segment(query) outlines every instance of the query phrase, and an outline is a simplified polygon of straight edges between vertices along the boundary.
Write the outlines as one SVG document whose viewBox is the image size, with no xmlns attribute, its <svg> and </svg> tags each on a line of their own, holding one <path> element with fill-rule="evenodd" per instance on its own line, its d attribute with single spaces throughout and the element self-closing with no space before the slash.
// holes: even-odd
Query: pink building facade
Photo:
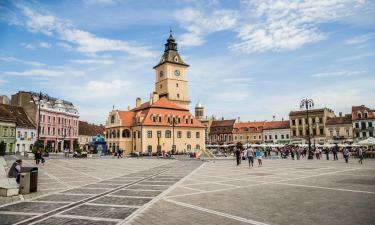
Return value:
<svg viewBox="0 0 375 225">
<path fill-rule="evenodd" d="M 12 104 L 22 106 L 34 121 L 36 125 L 38 122 L 40 127 L 39 138 L 40 142 L 44 142 L 45 149 L 51 152 L 60 152 L 66 149 L 73 150 L 73 144 L 74 140 L 78 141 L 79 119 L 79 115 L 78 111 L 71 102 L 66 101 L 54 98 L 43 94 L 41 99 L 39 99 L 39 94 L 31 92 L 19 92 L 12 96 Z M 39 118 L 38 106 L 40 106 L 40 116 Z"/>
</svg>

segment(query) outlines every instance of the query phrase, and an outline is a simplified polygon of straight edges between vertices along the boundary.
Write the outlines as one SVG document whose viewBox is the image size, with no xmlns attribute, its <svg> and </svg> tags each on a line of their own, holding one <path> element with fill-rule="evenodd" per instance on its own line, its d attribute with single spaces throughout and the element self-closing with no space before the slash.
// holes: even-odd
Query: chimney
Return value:
<svg viewBox="0 0 375 225">
<path fill-rule="evenodd" d="M 157 92 L 153 92 L 152 95 L 152 102 L 154 103 L 158 101 L 159 99 L 159 94 L 158 96 Z"/>
<path fill-rule="evenodd" d="M 240 123 L 240 117 L 238 117 L 238 123 Z"/>
<path fill-rule="evenodd" d="M 339 112 L 339 117 L 342 117 L 342 112 Z"/>
<path fill-rule="evenodd" d="M 136 98 L 136 107 L 140 107 L 141 105 L 141 98 L 137 97 L 139 98 Z"/>
</svg>

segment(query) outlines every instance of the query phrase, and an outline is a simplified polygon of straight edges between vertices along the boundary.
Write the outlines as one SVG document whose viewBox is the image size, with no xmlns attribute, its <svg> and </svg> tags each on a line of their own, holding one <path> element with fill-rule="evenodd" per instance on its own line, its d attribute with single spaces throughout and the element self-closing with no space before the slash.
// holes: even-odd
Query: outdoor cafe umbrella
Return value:
<svg viewBox="0 0 375 225">
<path fill-rule="evenodd" d="M 371 146 L 375 146 L 375 139 L 374 137 L 370 137 L 357 143 L 357 145 Z"/>
</svg>

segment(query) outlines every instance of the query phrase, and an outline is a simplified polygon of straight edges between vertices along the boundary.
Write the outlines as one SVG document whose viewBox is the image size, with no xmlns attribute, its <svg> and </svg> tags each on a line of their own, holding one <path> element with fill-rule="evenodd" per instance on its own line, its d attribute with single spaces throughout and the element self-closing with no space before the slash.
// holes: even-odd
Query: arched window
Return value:
<svg viewBox="0 0 375 225">
<path fill-rule="evenodd" d="M 113 130 L 111 133 L 111 138 L 116 138 L 116 132 Z"/>
<path fill-rule="evenodd" d="M 117 138 L 120 138 L 120 130 L 117 130 Z"/>
<path fill-rule="evenodd" d="M 111 123 L 113 124 L 115 121 L 115 116 L 113 114 L 111 117 Z"/>
<path fill-rule="evenodd" d="M 165 138 L 171 138 L 171 131 L 170 130 L 166 130 L 165 133 Z"/>
<path fill-rule="evenodd" d="M 122 137 L 125 138 L 130 138 L 131 136 L 131 134 L 129 130 L 128 129 L 124 129 L 122 132 Z"/>
<path fill-rule="evenodd" d="M 362 114 L 360 113 L 357 114 L 357 115 L 359 119 L 362 118 Z"/>
<path fill-rule="evenodd" d="M 366 111 L 364 114 L 364 118 L 367 118 L 368 117 L 368 113 Z"/>
</svg>

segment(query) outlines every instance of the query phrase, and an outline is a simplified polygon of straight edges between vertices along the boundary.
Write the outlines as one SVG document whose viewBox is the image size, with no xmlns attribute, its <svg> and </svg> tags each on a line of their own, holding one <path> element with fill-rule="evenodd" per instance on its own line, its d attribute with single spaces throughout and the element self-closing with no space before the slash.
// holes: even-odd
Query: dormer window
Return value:
<svg viewBox="0 0 375 225">
<path fill-rule="evenodd" d="M 368 113 L 366 112 L 364 112 L 364 118 L 367 118 L 368 117 Z"/>
<path fill-rule="evenodd" d="M 360 113 L 357 114 L 357 115 L 360 120 L 362 118 L 362 114 Z"/>
<path fill-rule="evenodd" d="M 111 123 L 113 124 L 115 121 L 115 116 L 113 114 L 111 117 Z"/>
</svg>

